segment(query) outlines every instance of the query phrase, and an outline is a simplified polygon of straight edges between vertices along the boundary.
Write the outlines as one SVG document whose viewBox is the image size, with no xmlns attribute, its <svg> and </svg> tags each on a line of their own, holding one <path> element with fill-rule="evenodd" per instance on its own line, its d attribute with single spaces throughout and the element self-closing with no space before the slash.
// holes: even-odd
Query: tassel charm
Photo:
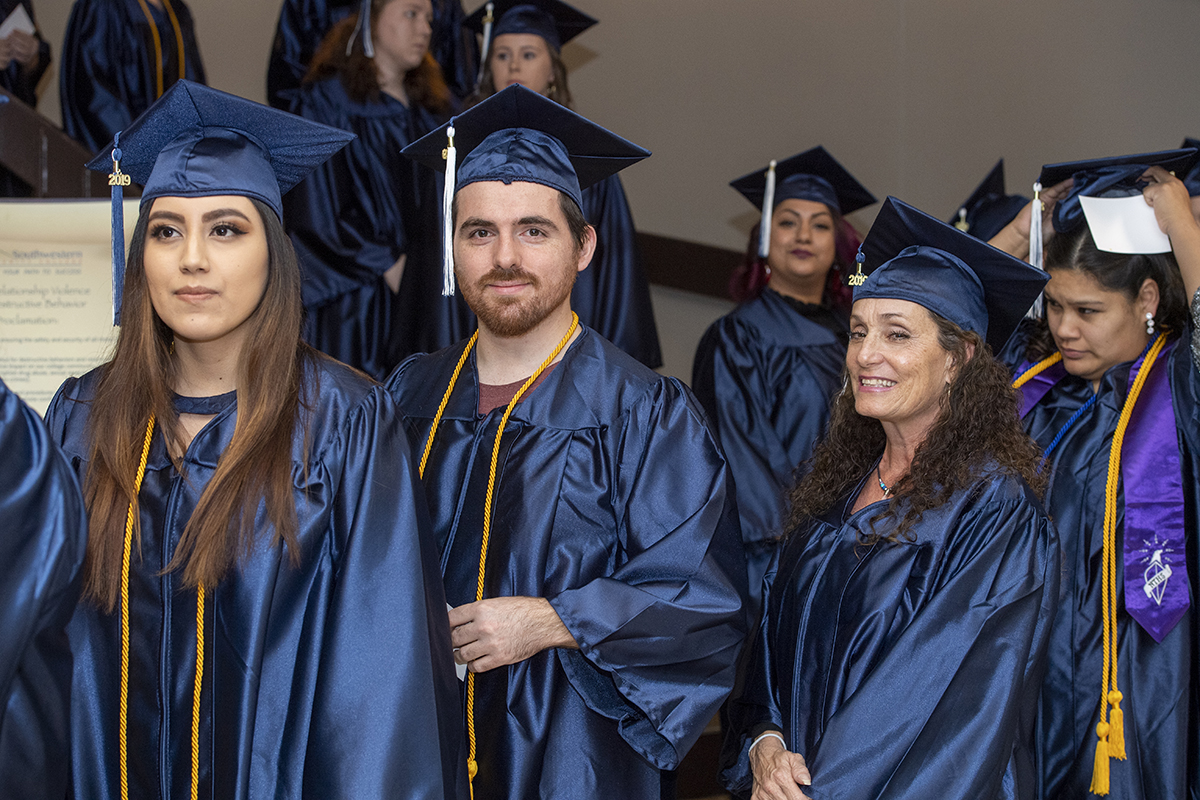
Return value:
<svg viewBox="0 0 1200 800">
<path fill-rule="evenodd" d="M 1097 725 L 1096 731 L 1098 738 L 1095 754 L 1094 769 L 1091 784 L 1089 789 L 1090 793 L 1100 795 L 1108 795 L 1110 788 L 1109 759 L 1109 745 L 1108 741 L 1109 727 L 1107 723 L 1102 722 Z"/>
<path fill-rule="evenodd" d="M 862 271 L 862 266 L 865 261 L 865 257 L 860 247 L 856 255 L 856 272 L 848 280 L 848 285 L 855 287 L 861 286 L 865 283 L 866 277 Z"/>
<path fill-rule="evenodd" d="M 773 208 L 776 183 L 776 160 L 771 160 L 769 166 L 766 177 L 766 183 L 760 226 L 758 256 L 765 260 L 769 254 Z"/>
<path fill-rule="evenodd" d="M 448 144 L 442 153 L 446 161 L 445 180 L 442 209 L 443 222 L 443 296 L 450 297 L 455 294 L 455 283 L 453 249 L 453 201 L 456 184 L 456 166 L 457 154 L 454 142 L 455 130 L 452 120 L 447 130 Z"/>
<path fill-rule="evenodd" d="M 963 207 L 958 210 L 958 218 L 954 225 L 955 228 L 965 233 L 969 232 L 970 226 L 967 220 L 967 209 Z"/>
</svg>

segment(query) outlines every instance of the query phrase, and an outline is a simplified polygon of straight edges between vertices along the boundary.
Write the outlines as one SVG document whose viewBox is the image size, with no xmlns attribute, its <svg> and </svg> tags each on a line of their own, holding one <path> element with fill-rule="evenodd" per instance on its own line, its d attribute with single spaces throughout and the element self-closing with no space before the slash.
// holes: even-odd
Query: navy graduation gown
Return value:
<svg viewBox="0 0 1200 800">
<path fill-rule="evenodd" d="M 124 129 L 157 99 L 153 39 L 150 26 L 137 0 L 76 0 L 67 25 L 62 54 L 60 81 L 63 127 L 65 132 L 93 152 L 98 152 L 112 141 L 116 132 Z M 148 3 L 161 43 L 164 92 L 180 78 L 206 83 L 190 10 L 182 0 L 168 0 L 176 14 L 184 44 L 184 66 L 180 70 L 174 28 L 166 11 Z"/>
<path fill-rule="evenodd" d="M 1040 703 L 1037 744 L 1043 797 L 1058 800 L 1088 799 L 1100 711 L 1102 664 L 1101 559 L 1106 486 L 1111 442 L 1127 392 L 1131 362 L 1112 367 L 1102 378 L 1095 403 L 1065 434 L 1050 456 L 1051 481 L 1045 501 L 1061 537 L 1064 559 L 1063 591 L 1051 637 L 1049 665 Z M 1169 357 L 1170 380 L 1184 490 L 1185 549 L 1191 607 L 1160 644 L 1126 613 L 1122 548 L 1124 526 L 1123 484 L 1119 484 L 1116 508 L 1117 553 L 1116 563 L 1118 674 L 1127 760 L 1110 760 L 1110 796 L 1115 799 L 1200 798 L 1200 615 L 1196 606 L 1200 590 L 1200 368 L 1192 362 L 1188 335 L 1176 344 Z M 1067 375 L 1023 418 L 1027 432 L 1045 448 L 1093 393 L 1090 381 Z"/>
<path fill-rule="evenodd" d="M 647 366 L 655 369 L 663 363 L 650 295 L 649 285 L 642 266 L 633 219 L 619 175 L 613 175 L 584 189 L 582 194 L 584 218 L 596 228 L 598 245 L 589 266 L 577 276 L 571 297 L 571 308 L 579 315 L 580 321 Z"/>
<path fill-rule="evenodd" d="M 427 317 L 447 308 L 440 316 L 467 315 L 466 307 L 457 298 L 441 299 L 440 182 L 435 173 L 400 155 L 401 148 L 439 125 L 433 114 L 419 107 L 409 107 L 382 93 L 378 102 L 356 102 L 348 96 L 339 77 L 335 76 L 307 86 L 296 95 L 292 111 L 303 117 L 356 133 L 358 137 L 324 163 L 284 197 L 284 221 L 298 255 L 303 273 L 303 294 L 307 313 L 305 337 L 316 348 L 377 378 L 384 378 L 406 355 L 444 345 L 431 339 L 438 327 Z M 408 255 L 399 293 L 393 293 L 381 277 L 403 255 Z M 449 344 L 450 330 L 441 334 Z M 463 321 L 455 329 L 469 327 Z"/>
<path fill-rule="evenodd" d="M 267 73 L 267 96 L 271 105 L 284 110 L 290 109 L 290 91 L 299 88 L 322 39 L 335 24 L 360 8 L 360 0 L 283 0 Z M 478 60 L 478 44 L 474 33 L 461 26 L 465 14 L 460 0 L 433 0 L 434 20 L 430 50 L 438 63 L 451 90 L 460 100 L 466 98 L 474 89 Z"/>
<path fill-rule="evenodd" d="M 307 370 L 307 385 L 316 389 L 307 418 L 308 451 L 299 424 L 293 447 L 300 548 L 298 567 L 282 544 L 269 546 L 270 532 L 260 510 L 261 539 L 255 551 L 209 592 L 205 623 L 205 655 L 199 748 L 201 796 L 216 798 L 307 797 L 453 798 L 466 775 L 460 750 L 461 716 L 436 552 L 401 427 L 389 397 L 358 374 L 325 359 Z M 140 495 L 141 548 L 130 579 L 129 780 L 132 797 L 188 798 L 196 628 L 196 591 L 182 588 L 179 572 L 160 575 L 237 425 L 234 401 L 197 434 L 184 456 L 185 478 L 171 465 L 161 435 L 155 435 Z M 76 656 L 71 711 L 73 797 L 108 797 L 117 792 L 120 613 L 104 614 L 91 604 L 80 606 L 69 628 Z M 95 372 L 64 383 L 48 414 L 49 425 L 80 475 L 87 470 L 89 405 L 99 374 Z"/>
<path fill-rule="evenodd" d="M 52 444 L 41 419 L 0 381 L 0 510 L 0 797 L 28 800 L 59 800 L 67 792 L 67 774 L 63 768 L 68 752 L 68 709 L 72 663 L 66 628 L 78 600 L 87 529 L 83 502 L 75 477 L 62 453 Z"/>
<path fill-rule="evenodd" d="M 38 49 L 37 60 L 33 67 L 28 67 L 14 59 L 4 69 L 0 70 L 0 87 L 32 107 L 36 107 L 38 103 L 36 88 L 50 63 L 50 47 L 38 31 L 34 34 L 38 41 Z M 0 197 L 29 197 L 32 193 L 32 188 L 5 167 L 0 166 Z M 23 6 L 36 26 L 36 17 L 30 0 L 0 0 L 0 22 L 4 21 L 18 6 Z"/>
<path fill-rule="evenodd" d="M 751 564 L 750 589 L 757 597 L 772 548 L 769 543 L 785 532 L 789 493 L 797 467 L 809 458 L 828 424 L 831 400 L 840 388 L 846 352 L 845 338 L 801 313 L 777 292 L 766 288 L 761 295 L 713 323 L 701 339 L 694 359 L 692 388 L 713 422 L 735 478 L 742 532 Z"/>
<path fill-rule="evenodd" d="M 689 392 L 679 382 L 656 375 L 585 327 L 554 370 L 515 408 L 501 444 L 484 596 L 547 597 L 582 649 L 550 649 L 517 664 L 480 674 L 475 687 L 479 771 L 474 798 L 673 797 L 672 777 L 660 770 L 674 770 L 729 692 L 746 627 L 742 604 L 746 586 L 735 510 L 726 464 Z M 503 407 L 478 416 L 478 386 L 472 352 L 440 423 L 423 480 L 440 545 L 448 601 L 455 606 L 475 600 L 484 499 L 493 444 Z M 411 445 L 421 453 L 439 402 L 462 349 L 462 345 L 405 362 L 387 382 L 401 407 Z"/>
<path fill-rule="evenodd" d="M 914 542 L 860 544 L 882 502 L 850 514 L 857 489 L 819 518 L 807 521 L 785 539 L 768 576 L 763 619 L 749 655 L 744 684 L 729 705 L 732 727 L 725 744 L 723 780 L 732 791 L 748 798 L 752 781 L 748 753 L 751 731 L 765 724 L 781 729 L 789 750 L 803 754 L 814 779 L 806 793 L 815 800 L 925 798 L 1034 798 L 1035 787 L 1031 737 L 1048 636 L 1058 591 L 1059 557 L 1055 533 L 1040 504 L 1020 479 L 993 474 L 954 494 L 946 504 L 926 512 L 912 531 Z"/>
</svg>

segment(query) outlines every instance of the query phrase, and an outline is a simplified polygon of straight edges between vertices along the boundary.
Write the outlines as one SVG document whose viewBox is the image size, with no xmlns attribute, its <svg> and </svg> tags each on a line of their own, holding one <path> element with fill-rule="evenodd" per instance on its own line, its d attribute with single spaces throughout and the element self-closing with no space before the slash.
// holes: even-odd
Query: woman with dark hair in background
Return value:
<svg viewBox="0 0 1200 800">
<path fill-rule="evenodd" d="M 436 550 L 401 423 L 387 394 L 365 376 L 317 353 L 301 341 L 300 271 L 280 220 L 280 195 L 349 139 L 349 134 L 183 80 L 88 166 L 125 174 L 145 187 L 117 307 L 121 329 L 111 361 L 61 387 L 47 414 L 47 425 L 83 481 L 90 526 L 81 603 L 68 629 L 75 662 L 70 703 L 72 797 L 456 797 L 463 771 L 459 706 Z"/>
<path fill-rule="evenodd" d="M 760 798 L 1034 798 L 1036 789 L 1031 738 L 1051 616 L 1058 599 L 1059 547 L 1039 498 L 1038 449 L 1020 427 L 1007 371 L 991 354 L 1004 343 L 1045 282 L 1043 273 L 890 197 L 860 250 L 869 278 L 856 274 L 844 387 L 835 400 L 828 434 L 814 452 L 811 468 L 791 494 L 791 528 L 768 573 L 763 617 L 740 688 L 730 702 L 723 779 L 738 796 Z"/>
<path fill-rule="evenodd" d="M 647 283 L 636 241 L 636 230 L 621 181 L 615 174 L 584 189 L 582 209 L 586 220 L 597 230 L 597 249 L 587 269 L 577 275 L 571 297 L 571 306 L 582 322 L 649 367 L 658 368 L 663 362 Z M 558 0 L 497 0 L 481 6 L 464 20 L 464 27 L 483 33 L 483 50 L 480 80 L 476 91 L 467 102 L 468 107 L 517 82 L 571 109 L 571 98 L 561 46 L 596 23 L 595 19 Z M 470 329 L 461 329 L 445 346 L 470 334 Z"/>
<path fill-rule="evenodd" d="M 1038 761 L 1045 798 L 1083 798 L 1090 792 L 1128 800 L 1200 796 L 1200 666 L 1197 659 L 1200 585 L 1200 330 L 1200 230 L 1192 214 L 1186 187 L 1168 171 L 1185 175 L 1197 153 L 1187 150 L 1051 165 L 1042 169 L 1041 184 L 1059 187 L 1063 199 L 1047 206 L 1048 232 L 1044 318 L 1026 322 L 1010 348 L 1025 430 L 1045 449 L 1046 503 L 1060 535 L 1064 554 L 1064 591 L 1052 630 L 1049 663 L 1038 720 Z M 1028 247 L 1028 212 L 1005 232 Z M 1115 205 L 1118 211 L 1106 219 L 1096 218 L 1093 203 Z M 1132 223 L 1140 217 L 1148 226 L 1149 237 L 1135 233 Z"/>
<path fill-rule="evenodd" d="M 763 575 L 786 520 L 787 496 L 797 466 L 808 459 L 828 423 L 830 402 L 840 387 L 847 343 L 850 291 L 844 284 L 860 238 L 843 216 L 875 202 L 875 198 L 820 146 L 734 181 L 730 184 L 763 211 L 762 220 L 752 233 L 746 262 L 732 280 L 739 286 L 741 307 L 710 325 L 697 347 L 691 385 L 713 422 L 735 475 L 742 532 L 750 574 L 750 589 L 756 601 L 761 595 Z"/>
<path fill-rule="evenodd" d="M 75 0 L 64 37 L 60 78 L 60 95 L 64 131 L 94 153 L 99 151 L 181 78 L 200 83 L 206 82 L 191 12 L 183 0 Z"/>
<path fill-rule="evenodd" d="M 429 50 L 432 19 L 431 0 L 370 0 L 370 25 L 360 25 L 360 13 L 341 20 L 325 38 L 291 110 L 303 117 L 352 132 L 358 137 L 299 184 L 285 199 L 285 221 L 303 269 L 307 341 L 320 350 L 381 380 L 407 355 L 436 348 L 440 344 L 428 308 L 446 309 L 445 317 L 469 319 L 465 304 L 441 297 L 440 200 L 437 177 L 399 154 L 403 147 L 438 126 L 451 111 L 451 95 Z"/>
</svg>

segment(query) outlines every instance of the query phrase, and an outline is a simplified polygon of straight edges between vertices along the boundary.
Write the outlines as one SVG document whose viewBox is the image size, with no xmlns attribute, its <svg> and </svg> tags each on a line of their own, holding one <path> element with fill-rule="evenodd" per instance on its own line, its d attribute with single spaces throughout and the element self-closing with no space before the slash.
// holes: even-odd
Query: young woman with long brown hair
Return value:
<svg viewBox="0 0 1200 800">
<path fill-rule="evenodd" d="M 318 349 L 377 378 L 383 378 L 407 355 L 443 346 L 429 308 L 444 309 L 449 319 L 468 318 L 466 307 L 441 298 L 439 199 L 435 176 L 399 154 L 406 145 L 443 123 L 451 109 L 452 97 L 429 50 L 433 9 L 430 0 L 371 0 L 362 5 L 369 13 L 370 25 L 360 25 L 362 11 L 341 21 L 325 37 L 291 109 L 302 117 L 355 133 L 358 138 L 307 177 L 285 200 L 285 222 L 300 259 L 307 321 L 304 338 Z"/>
<path fill-rule="evenodd" d="M 127 174 L 145 186 L 118 305 L 121 329 L 111 361 L 62 386 L 47 415 L 48 425 L 83 481 L 91 528 L 84 569 L 84 600 L 68 628 L 75 660 L 71 711 L 71 777 L 75 797 L 453 796 L 459 779 L 457 698 L 437 562 L 402 431 L 388 396 L 364 376 L 324 357 L 301 342 L 300 273 L 280 220 L 280 195 L 348 139 L 347 134 L 201 86 L 181 81 L 89 166 Z"/>
</svg>

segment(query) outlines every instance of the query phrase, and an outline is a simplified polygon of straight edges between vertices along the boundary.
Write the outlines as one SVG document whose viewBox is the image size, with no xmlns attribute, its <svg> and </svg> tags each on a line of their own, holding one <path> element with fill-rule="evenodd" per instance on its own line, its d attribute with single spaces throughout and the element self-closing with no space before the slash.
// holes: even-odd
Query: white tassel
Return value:
<svg viewBox="0 0 1200 800">
<path fill-rule="evenodd" d="M 1030 245 L 1029 262 L 1032 266 L 1044 270 L 1043 261 L 1043 203 L 1040 197 L 1040 193 L 1042 189 L 1040 182 L 1033 184 L 1034 197 L 1031 210 L 1030 233 L 1029 241 Z M 1040 294 L 1026 315 L 1036 320 L 1042 316 L 1043 299 Z"/>
<path fill-rule="evenodd" d="M 446 161 L 445 182 L 442 207 L 443 219 L 443 295 L 449 297 L 455 295 L 455 285 L 453 247 L 453 231 L 452 208 L 456 182 L 456 149 L 454 143 L 455 130 L 452 123 L 447 129 L 448 144 L 443 153 Z"/>
<path fill-rule="evenodd" d="M 487 2 L 483 23 L 483 41 L 479 69 L 476 82 L 477 86 L 481 82 L 484 69 L 490 53 L 490 47 L 492 31 L 494 19 L 494 2 Z"/>
<path fill-rule="evenodd" d="M 776 182 L 776 160 L 771 160 L 769 166 L 766 178 L 766 186 L 763 203 L 758 253 L 760 257 L 764 259 L 768 257 L 770 244 L 772 219 Z"/>
</svg>

